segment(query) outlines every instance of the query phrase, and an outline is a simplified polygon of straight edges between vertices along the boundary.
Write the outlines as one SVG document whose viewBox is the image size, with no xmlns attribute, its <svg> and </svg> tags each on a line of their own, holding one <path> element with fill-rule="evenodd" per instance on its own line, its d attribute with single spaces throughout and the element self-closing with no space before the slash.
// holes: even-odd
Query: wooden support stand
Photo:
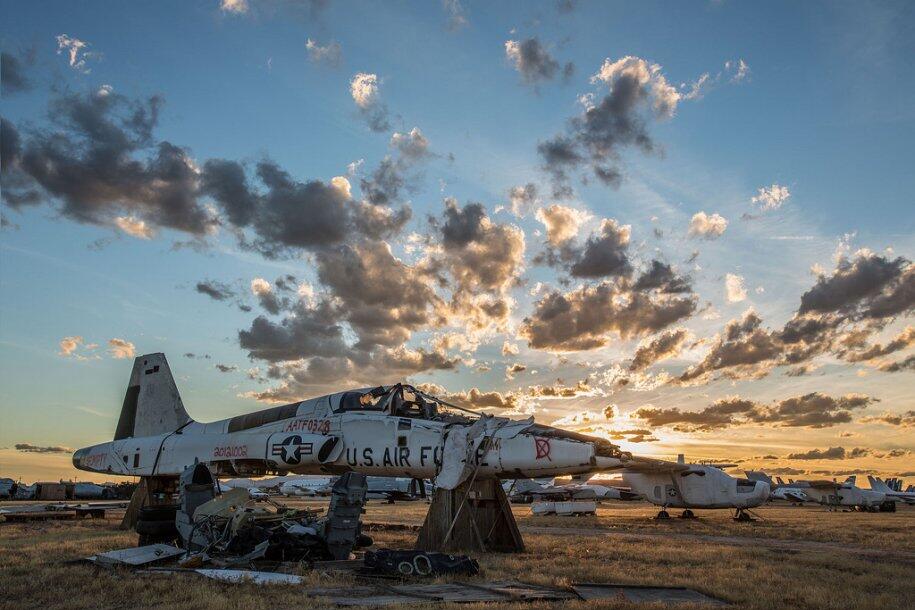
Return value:
<svg viewBox="0 0 915 610">
<path fill-rule="evenodd" d="M 505 492 L 497 480 L 466 482 L 453 490 L 435 489 L 433 500 L 417 539 L 415 548 L 421 550 L 447 552 L 524 552 L 524 545 Z"/>
<path fill-rule="evenodd" d="M 141 477 L 140 482 L 133 494 L 119 528 L 123 530 L 133 530 L 136 526 L 140 508 L 148 506 L 170 505 L 174 503 L 174 499 L 177 489 L 178 477 Z"/>
</svg>

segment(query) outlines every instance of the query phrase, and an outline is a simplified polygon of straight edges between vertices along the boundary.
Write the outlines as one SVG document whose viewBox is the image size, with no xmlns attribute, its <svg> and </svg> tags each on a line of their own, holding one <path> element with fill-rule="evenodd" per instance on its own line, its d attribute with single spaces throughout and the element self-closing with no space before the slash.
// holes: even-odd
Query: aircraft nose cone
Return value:
<svg viewBox="0 0 915 610">
<path fill-rule="evenodd" d="M 759 500 L 760 505 L 767 500 L 771 492 L 771 488 L 769 484 L 761 481 L 756 481 L 756 487 L 755 494 Z"/>
</svg>

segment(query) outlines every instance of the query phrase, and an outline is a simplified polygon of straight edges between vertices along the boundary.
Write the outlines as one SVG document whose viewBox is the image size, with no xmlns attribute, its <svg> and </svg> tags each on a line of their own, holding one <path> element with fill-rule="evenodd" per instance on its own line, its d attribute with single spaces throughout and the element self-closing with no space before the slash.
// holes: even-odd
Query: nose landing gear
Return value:
<svg viewBox="0 0 915 610">
<path fill-rule="evenodd" d="M 670 515 L 667 511 L 665 506 L 659 512 L 656 517 L 657 520 L 665 520 L 670 519 Z"/>
</svg>

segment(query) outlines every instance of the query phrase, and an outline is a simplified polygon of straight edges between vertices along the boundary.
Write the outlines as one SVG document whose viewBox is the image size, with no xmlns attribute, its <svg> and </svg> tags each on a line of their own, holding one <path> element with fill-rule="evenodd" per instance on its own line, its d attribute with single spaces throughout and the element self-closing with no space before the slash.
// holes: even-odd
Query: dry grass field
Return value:
<svg viewBox="0 0 915 610">
<path fill-rule="evenodd" d="M 510 578 L 542 584 L 597 582 L 688 586 L 746 608 L 902 608 L 915 598 L 915 509 L 906 507 L 895 513 L 829 513 L 819 507 L 768 507 L 755 511 L 763 518 L 754 524 L 735 524 L 725 511 L 701 511 L 699 520 L 658 522 L 649 519 L 657 511 L 645 504 L 606 504 L 595 518 L 530 517 L 528 506 L 514 507 L 528 547 L 524 554 L 478 556 L 483 569 L 480 579 Z M 137 543 L 135 535 L 117 530 L 118 517 L 103 520 L 0 525 L 0 608 L 224 608 L 228 607 L 273 608 L 310 604 L 302 593 L 308 586 L 347 586 L 353 578 L 309 573 L 306 585 L 263 587 L 249 584 L 227 585 L 192 575 L 138 576 L 125 571 L 105 571 L 89 565 L 63 563 L 68 560 Z M 428 506 L 422 502 L 391 505 L 372 501 L 367 508 L 366 522 L 419 525 Z M 403 529 L 372 531 L 377 547 L 411 547 L 415 532 Z M 628 604 L 569 603 L 569 608 L 632 607 Z M 505 604 L 486 607 L 542 608 L 544 604 Z M 321 504 L 315 500 L 290 504 Z"/>
</svg>

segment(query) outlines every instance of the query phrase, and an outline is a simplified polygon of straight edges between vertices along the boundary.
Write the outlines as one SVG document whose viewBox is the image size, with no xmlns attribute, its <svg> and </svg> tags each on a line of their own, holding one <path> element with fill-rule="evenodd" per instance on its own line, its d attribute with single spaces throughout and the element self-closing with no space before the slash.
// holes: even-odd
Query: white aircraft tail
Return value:
<svg viewBox="0 0 915 610">
<path fill-rule="evenodd" d="M 749 481 L 756 481 L 768 483 L 772 488 L 773 484 L 771 477 L 762 471 L 745 471 L 745 475 Z"/>
<path fill-rule="evenodd" d="M 868 475 L 868 480 L 870 484 L 872 490 L 885 493 L 892 492 L 892 490 L 885 482 L 878 478 Z"/>
<path fill-rule="evenodd" d="M 140 356 L 135 359 L 114 438 L 116 440 L 133 437 L 151 436 L 174 431 L 192 421 L 183 404 L 164 353 L 154 353 Z"/>
</svg>

